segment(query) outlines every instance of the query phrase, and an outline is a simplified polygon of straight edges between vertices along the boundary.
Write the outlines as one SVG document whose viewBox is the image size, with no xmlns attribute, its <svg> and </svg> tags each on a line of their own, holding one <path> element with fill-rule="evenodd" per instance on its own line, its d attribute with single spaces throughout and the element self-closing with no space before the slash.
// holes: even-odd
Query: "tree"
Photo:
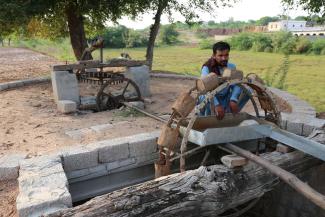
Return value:
<svg viewBox="0 0 325 217">
<path fill-rule="evenodd" d="M 155 11 L 154 22 L 150 28 L 149 40 L 146 53 L 146 59 L 149 65 L 150 69 L 152 68 L 153 57 L 153 53 L 155 41 L 159 30 L 161 17 L 163 13 L 169 14 L 170 19 L 173 12 L 178 12 L 185 17 L 187 23 L 193 20 L 198 17 L 198 11 L 204 11 L 212 13 L 216 8 L 221 7 L 225 7 L 230 5 L 230 2 L 234 2 L 237 0 L 199 0 L 201 1 L 193 0 L 182 1 L 172 0 L 154 0 L 146 2 L 145 7 L 149 8 L 153 11 Z"/>
<path fill-rule="evenodd" d="M 321 17 L 325 18 L 325 1 L 323 0 L 283 0 L 281 1 L 285 4 L 287 4 L 290 6 L 302 6 L 304 10 L 308 11 L 310 13 L 316 13 L 321 15 Z"/>
<path fill-rule="evenodd" d="M 145 7 L 141 7 L 142 3 L 146 3 L 148 0 L 139 0 L 135 1 L 129 0 L 101 0 L 97 1 L 77 0 L 71 0 L 67 1 L 65 0 L 51 1 L 33 0 L 29 1 L 15 0 L 2 1 L 0 3 L 2 10 L 0 12 L 0 22 L 6 23 L 9 22 L 22 23 L 21 18 L 17 16 L 17 12 L 19 12 L 25 20 L 24 20 L 26 24 L 32 18 L 37 17 L 42 22 L 46 22 L 53 27 L 58 26 L 68 29 L 73 50 L 75 55 L 78 60 L 80 59 L 84 50 L 87 46 L 85 27 L 85 24 L 97 28 L 103 28 L 105 21 L 110 20 L 114 21 L 118 18 L 125 14 L 135 16 L 138 12 L 142 13 Z M 8 7 L 13 8 L 13 10 L 8 10 Z"/>
<path fill-rule="evenodd" d="M 176 25 L 170 24 L 169 25 L 165 25 L 161 30 L 160 35 L 160 40 L 162 44 L 171 45 L 177 43 L 178 41 L 177 36 L 178 38 L 179 33 L 176 31 L 175 26 Z"/>
<path fill-rule="evenodd" d="M 270 22 L 278 21 L 280 19 L 277 17 L 272 17 L 266 16 L 264 17 L 263 17 L 256 21 L 256 23 L 257 25 L 264 26 L 268 25 L 269 21 Z"/>
</svg>

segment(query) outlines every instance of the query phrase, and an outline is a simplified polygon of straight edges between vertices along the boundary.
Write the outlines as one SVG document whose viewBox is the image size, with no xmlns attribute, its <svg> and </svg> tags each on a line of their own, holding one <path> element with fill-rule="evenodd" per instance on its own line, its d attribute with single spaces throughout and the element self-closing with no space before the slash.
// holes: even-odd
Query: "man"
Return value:
<svg viewBox="0 0 325 217">
<path fill-rule="evenodd" d="M 230 85 L 215 95 L 213 100 L 215 113 L 219 120 L 223 119 L 226 112 L 231 112 L 234 114 L 238 113 L 248 101 L 249 98 L 246 94 L 239 102 L 239 97 L 242 92 L 241 88 L 236 85 Z M 213 45 L 213 52 L 212 56 L 208 61 L 203 64 L 201 71 L 201 77 L 206 76 L 210 73 L 215 73 L 219 76 L 222 76 L 223 72 L 225 68 L 236 69 L 235 64 L 228 62 L 229 58 L 230 46 L 228 43 L 220 41 Z M 211 115 L 210 102 L 208 102 L 204 110 L 200 112 L 200 115 L 205 116 Z M 200 96 L 199 101 L 201 102 L 204 98 L 204 96 Z"/>
</svg>

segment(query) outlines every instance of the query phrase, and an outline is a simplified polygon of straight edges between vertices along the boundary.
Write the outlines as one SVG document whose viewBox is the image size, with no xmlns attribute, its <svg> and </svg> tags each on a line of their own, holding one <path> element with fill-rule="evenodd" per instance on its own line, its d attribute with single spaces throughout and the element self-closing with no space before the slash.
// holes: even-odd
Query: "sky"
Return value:
<svg viewBox="0 0 325 217">
<path fill-rule="evenodd" d="M 230 17 L 234 18 L 234 20 L 239 21 L 257 20 L 265 16 L 276 16 L 280 14 L 284 14 L 284 10 L 280 0 L 240 0 L 240 2 L 233 4 L 233 8 L 221 8 L 217 9 L 214 15 L 206 13 L 199 13 L 200 17 L 200 20 L 205 21 L 213 20 L 217 22 L 229 20 Z M 151 25 L 153 22 L 154 13 L 149 14 L 145 14 L 140 18 L 134 21 L 126 17 L 119 20 L 119 24 L 123 25 L 129 28 L 138 29 L 142 29 Z M 300 15 L 304 16 L 309 15 L 304 11 L 298 8 L 289 10 L 288 15 L 293 18 Z M 179 14 L 174 14 L 173 17 L 174 21 L 184 21 L 184 18 Z M 164 15 L 161 20 L 161 24 L 165 24 L 169 23 L 168 17 Z"/>
</svg>

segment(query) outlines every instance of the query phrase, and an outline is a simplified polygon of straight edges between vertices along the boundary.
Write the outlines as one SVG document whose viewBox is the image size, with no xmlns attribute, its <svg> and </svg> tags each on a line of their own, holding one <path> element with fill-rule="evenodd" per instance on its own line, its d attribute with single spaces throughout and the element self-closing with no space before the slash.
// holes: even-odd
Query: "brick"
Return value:
<svg viewBox="0 0 325 217">
<path fill-rule="evenodd" d="M 129 159 L 115 161 L 110 163 L 107 163 L 106 165 L 106 169 L 109 171 L 123 167 L 125 167 L 136 163 L 136 159 L 134 158 L 127 158 Z"/>
<path fill-rule="evenodd" d="M 222 163 L 229 168 L 232 168 L 246 165 L 248 161 L 246 160 L 248 159 L 235 155 L 226 155 L 221 158 Z"/>
<path fill-rule="evenodd" d="M 157 160 L 158 160 L 159 156 L 159 152 L 154 152 L 156 153 L 153 153 L 145 155 L 138 156 L 136 157 L 136 161 L 137 165 L 146 165 L 152 163 Z"/>
<path fill-rule="evenodd" d="M 98 165 L 98 150 L 89 148 L 82 146 L 78 146 L 80 147 L 75 147 L 67 149 L 63 151 L 62 150 L 63 165 L 64 169 L 66 172 L 70 171 L 77 170 L 94 167 Z"/>
<path fill-rule="evenodd" d="M 119 138 L 117 139 L 107 140 L 100 142 L 100 148 L 98 149 L 99 155 L 99 162 L 104 163 L 106 163 L 124 159 L 128 158 L 130 155 L 129 149 L 129 145 L 126 138 Z"/>
<path fill-rule="evenodd" d="M 287 124 L 287 128 L 286 130 L 297 135 L 302 135 L 302 131 L 303 123 L 296 123 L 288 121 Z"/>
<path fill-rule="evenodd" d="M 0 158 L 0 181 L 5 180 L 15 179 L 18 178 L 19 163 L 24 159 L 25 159 L 27 155 L 25 154 L 10 154 L 12 155 L 7 155 L 3 157 Z"/>
<path fill-rule="evenodd" d="M 131 137 L 129 141 L 130 151 L 131 156 L 140 156 L 152 153 L 157 152 L 157 139 L 159 135 L 160 132 L 158 131 L 153 131 L 155 132 L 148 133 L 138 134 Z"/>
<path fill-rule="evenodd" d="M 284 153 L 288 153 L 293 151 L 294 149 L 292 147 L 281 144 L 277 144 L 276 149 L 277 152 Z"/>
<path fill-rule="evenodd" d="M 57 105 L 58 111 L 65 114 L 75 112 L 77 109 L 77 105 L 74 101 L 68 100 L 59 100 L 57 103 Z"/>
</svg>

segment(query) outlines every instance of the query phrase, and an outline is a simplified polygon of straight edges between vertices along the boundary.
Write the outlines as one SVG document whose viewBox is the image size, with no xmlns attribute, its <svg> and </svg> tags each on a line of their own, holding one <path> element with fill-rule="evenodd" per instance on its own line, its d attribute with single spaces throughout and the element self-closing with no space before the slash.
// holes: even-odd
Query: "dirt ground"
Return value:
<svg viewBox="0 0 325 217">
<path fill-rule="evenodd" d="M 22 152 L 27 153 L 29 157 L 41 155 L 57 151 L 63 148 L 81 144 L 87 144 L 95 141 L 147 132 L 160 129 L 162 123 L 147 117 L 129 112 L 126 109 L 94 113 L 83 111 L 67 115 L 59 113 L 54 102 L 52 92 L 52 88 L 50 83 L 46 83 L 7 91 L 0 92 L 0 157 L 6 154 Z M 0 48 L 0 83 L 9 81 L 49 75 L 51 65 L 60 63 L 52 58 L 26 49 L 12 48 Z M 176 97 L 182 90 L 186 90 L 193 85 L 194 81 L 189 80 L 161 79 L 153 78 L 150 82 L 150 86 L 152 95 L 146 103 L 146 110 L 157 115 L 171 114 L 170 108 Z M 15 199 L 18 193 L 16 180 L 7 182 L 0 182 L 0 216 L 16 216 Z M 112 123 L 113 127 L 103 133 L 88 132 L 83 138 L 71 138 L 65 132 L 76 130 L 82 130 L 96 125 Z M 94 87 L 84 84 L 80 84 L 81 93 L 88 92 L 84 90 Z M 281 102 L 281 110 L 289 110 L 283 101 Z M 252 112 L 252 106 L 250 105 L 245 109 Z"/>
</svg>

